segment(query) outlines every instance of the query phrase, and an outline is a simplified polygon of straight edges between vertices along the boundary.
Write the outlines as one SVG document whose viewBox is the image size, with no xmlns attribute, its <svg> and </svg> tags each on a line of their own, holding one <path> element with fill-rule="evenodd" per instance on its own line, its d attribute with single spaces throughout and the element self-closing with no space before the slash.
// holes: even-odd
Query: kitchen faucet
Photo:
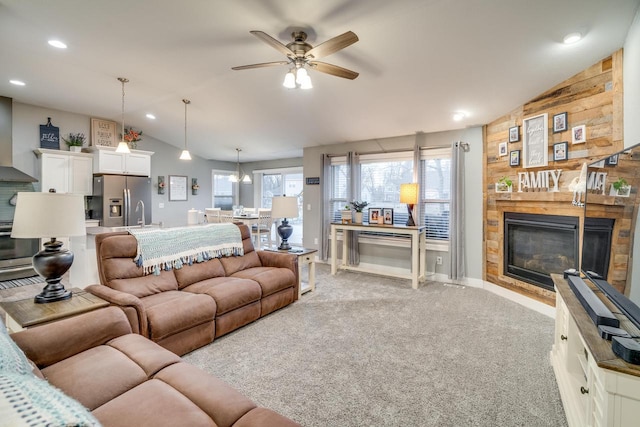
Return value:
<svg viewBox="0 0 640 427">
<path fill-rule="evenodd" d="M 141 200 L 139 200 L 136 206 L 135 212 L 139 212 L 141 206 L 141 219 L 138 220 L 138 224 L 142 225 L 141 226 L 141 227 L 145 227 L 145 209 L 144 202 Z"/>
</svg>

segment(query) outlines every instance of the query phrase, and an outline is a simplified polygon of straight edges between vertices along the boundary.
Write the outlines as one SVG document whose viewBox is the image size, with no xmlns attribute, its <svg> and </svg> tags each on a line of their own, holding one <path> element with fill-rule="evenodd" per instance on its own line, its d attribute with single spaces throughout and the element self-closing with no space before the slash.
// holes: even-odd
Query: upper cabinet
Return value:
<svg viewBox="0 0 640 427">
<path fill-rule="evenodd" d="M 151 172 L 151 157 L 154 153 L 149 151 L 133 150 L 129 153 L 119 153 L 115 152 L 115 148 L 109 147 L 89 147 L 93 154 L 93 173 L 134 175 L 141 176 L 150 176 Z"/>
<path fill-rule="evenodd" d="M 92 195 L 93 177 L 93 158 L 92 154 L 86 153 L 55 150 L 39 148 L 33 151 L 39 159 L 40 179 L 41 191 L 47 192 L 54 188 L 57 193 L 70 193 L 86 195 Z"/>
</svg>

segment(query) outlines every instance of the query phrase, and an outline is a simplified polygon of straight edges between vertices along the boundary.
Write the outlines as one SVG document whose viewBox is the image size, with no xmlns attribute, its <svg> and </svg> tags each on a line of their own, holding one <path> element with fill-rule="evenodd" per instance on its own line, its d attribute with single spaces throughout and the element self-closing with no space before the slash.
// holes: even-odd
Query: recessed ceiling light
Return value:
<svg viewBox="0 0 640 427">
<path fill-rule="evenodd" d="M 155 115 L 151 113 L 147 113 L 146 116 L 148 119 L 155 120 L 156 118 L 156 116 Z"/>
<path fill-rule="evenodd" d="M 67 47 L 67 45 L 61 41 L 57 40 L 49 40 L 48 43 L 50 45 L 57 48 L 62 49 L 66 49 Z"/>
<path fill-rule="evenodd" d="M 455 121 L 459 121 L 463 120 L 466 116 L 465 113 L 461 112 L 458 112 L 453 114 L 453 120 Z"/>
<path fill-rule="evenodd" d="M 577 32 L 575 32 L 569 34 L 565 36 L 563 40 L 564 44 L 572 44 L 578 42 L 582 37 L 581 33 Z"/>
<path fill-rule="evenodd" d="M 18 80 L 10 80 L 10 83 L 17 86 L 25 86 L 26 84 L 25 82 Z"/>
</svg>

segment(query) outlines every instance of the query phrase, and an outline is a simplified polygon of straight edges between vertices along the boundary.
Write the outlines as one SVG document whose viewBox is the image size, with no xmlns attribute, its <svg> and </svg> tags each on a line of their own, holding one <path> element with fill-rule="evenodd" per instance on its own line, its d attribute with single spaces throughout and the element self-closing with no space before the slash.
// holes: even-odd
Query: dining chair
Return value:
<svg viewBox="0 0 640 427">
<path fill-rule="evenodd" d="M 220 222 L 225 223 L 230 223 L 234 221 L 233 216 L 233 210 L 221 210 L 220 213 Z"/>
<path fill-rule="evenodd" d="M 263 236 L 265 237 L 269 246 L 273 245 L 272 244 L 272 229 L 274 221 L 271 215 L 271 209 L 260 209 L 258 213 L 258 219 L 257 223 L 252 226 L 251 230 L 252 236 L 255 241 L 256 250 L 260 250 Z"/>
<path fill-rule="evenodd" d="M 221 208 L 205 208 L 205 213 L 206 219 L 208 223 L 220 223 L 221 221 Z"/>
<path fill-rule="evenodd" d="M 256 212 L 256 208 L 243 208 L 243 213 L 246 214 L 255 214 Z"/>
</svg>

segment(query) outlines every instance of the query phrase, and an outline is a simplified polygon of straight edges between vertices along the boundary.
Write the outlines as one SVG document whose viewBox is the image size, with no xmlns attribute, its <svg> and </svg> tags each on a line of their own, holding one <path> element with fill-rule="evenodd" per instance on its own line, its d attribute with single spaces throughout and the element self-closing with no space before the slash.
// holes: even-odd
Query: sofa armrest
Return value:
<svg viewBox="0 0 640 427">
<path fill-rule="evenodd" d="M 148 323 L 145 309 L 141 300 L 137 297 L 131 294 L 119 291 L 103 285 L 95 284 L 86 287 L 84 290 L 103 299 L 114 305 L 119 306 L 125 314 L 129 321 L 133 333 L 135 333 L 148 337 Z"/>
<path fill-rule="evenodd" d="M 31 360 L 41 369 L 89 349 L 103 344 L 117 337 L 131 333 L 129 322 L 121 309 L 117 307 L 107 307 L 14 333 L 11 337 L 27 356 Z"/>
<path fill-rule="evenodd" d="M 295 290 L 295 301 L 298 297 L 299 278 L 298 263 L 298 259 L 297 255 L 288 253 L 259 250 L 255 252 L 258 254 L 262 266 L 269 267 L 288 268 L 293 272 L 295 280 L 294 282 Z"/>
</svg>

